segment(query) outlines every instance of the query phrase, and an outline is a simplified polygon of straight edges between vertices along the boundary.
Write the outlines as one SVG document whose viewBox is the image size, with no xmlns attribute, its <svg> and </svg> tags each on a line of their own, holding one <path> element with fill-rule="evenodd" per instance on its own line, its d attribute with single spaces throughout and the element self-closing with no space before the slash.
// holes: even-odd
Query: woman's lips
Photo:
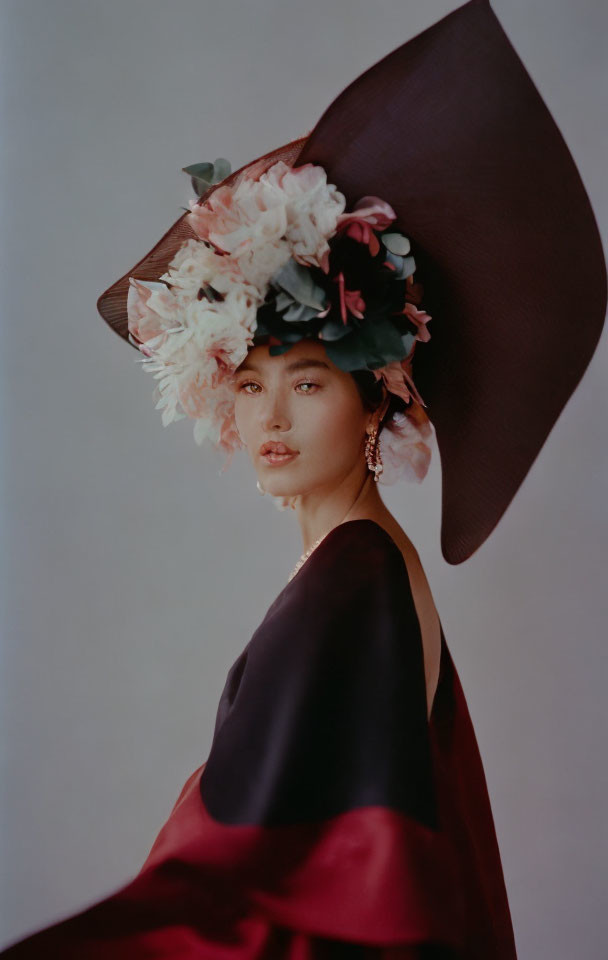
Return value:
<svg viewBox="0 0 608 960">
<path fill-rule="evenodd" d="M 262 455 L 262 459 L 269 465 L 279 465 L 287 463 L 293 460 L 299 453 L 281 454 L 271 451 Z"/>
</svg>

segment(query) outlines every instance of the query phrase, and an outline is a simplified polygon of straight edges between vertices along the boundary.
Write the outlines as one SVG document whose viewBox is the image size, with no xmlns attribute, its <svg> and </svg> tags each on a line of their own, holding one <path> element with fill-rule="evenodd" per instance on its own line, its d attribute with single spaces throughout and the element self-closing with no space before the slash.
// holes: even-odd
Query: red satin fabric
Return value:
<svg viewBox="0 0 608 960">
<path fill-rule="evenodd" d="M 440 791 L 441 811 L 449 829 L 440 843 L 427 829 L 387 809 L 369 808 L 340 815 L 322 829 L 287 827 L 270 836 L 258 827 L 227 827 L 211 819 L 201 802 L 198 783 L 205 763 L 190 775 L 137 877 L 106 900 L 31 937 L 0 954 L 4 960 L 59 957 L 69 960 L 137 960 L 149 957 L 180 960 L 336 960 L 340 957 L 362 960 L 416 960 L 459 957 L 480 960 L 514 960 L 516 954 L 495 833 L 480 756 L 461 686 L 448 649 L 444 642 L 442 672 L 431 718 L 433 753 Z M 269 894 L 249 889 L 247 898 L 259 908 L 257 915 L 244 907 L 246 879 L 262 867 L 265 882 L 280 876 L 281 854 L 299 846 L 310 851 L 298 874 Z M 435 932 L 438 913 L 443 921 L 447 940 L 462 938 L 462 946 L 443 944 L 419 946 L 426 933 L 425 918 Z M 369 944 L 345 944 L 319 933 L 328 919 L 349 940 L 366 937 Z M 434 892 L 435 911 L 430 919 L 421 889 Z M 469 895 L 457 898 L 454 882 L 459 870 Z M 414 942 L 381 946 L 388 933 L 395 938 L 401 935 Z M 418 864 L 430 873 L 404 872 L 403 864 Z M 235 881 L 234 862 L 241 863 L 241 894 Z M 368 854 L 372 842 L 377 873 L 370 873 Z M 364 875 L 356 869 L 359 859 L 366 863 Z M 450 710 L 451 729 L 442 726 Z M 396 914 L 402 925 L 390 927 Z"/>
<path fill-rule="evenodd" d="M 209 759 L 190 775 L 137 877 L 108 898 L 0 952 L 1 960 L 144 960 L 272 960 L 351 960 L 451 960 L 516 960 L 513 930 L 484 771 L 464 694 L 442 631 L 441 669 L 431 715 L 427 724 L 421 634 L 402 552 L 374 520 L 346 521 L 331 532 L 275 602 L 227 678 Z M 335 802 L 342 805 L 336 814 L 305 816 Z M 203 799 L 202 781 L 217 815 L 212 816 Z M 329 765 L 323 755 L 324 741 L 333 743 Z M 387 798 L 385 803 L 360 802 L 370 796 Z"/>
</svg>

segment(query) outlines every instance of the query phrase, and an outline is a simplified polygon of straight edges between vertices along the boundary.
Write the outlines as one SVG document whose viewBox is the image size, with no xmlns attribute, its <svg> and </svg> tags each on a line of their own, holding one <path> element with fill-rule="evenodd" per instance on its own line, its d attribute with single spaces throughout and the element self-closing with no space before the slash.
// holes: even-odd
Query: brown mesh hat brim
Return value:
<svg viewBox="0 0 608 960">
<path fill-rule="evenodd" d="M 128 343 L 127 299 L 129 290 L 129 277 L 134 277 L 141 280 L 156 281 L 167 271 L 169 264 L 184 242 L 189 239 L 199 239 L 187 222 L 188 213 L 186 211 L 169 229 L 152 249 L 122 277 L 106 290 L 97 300 L 97 310 L 106 322 Z M 306 137 L 301 137 L 272 151 L 241 167 L 206 192 L 199 202 L 205 202 L 219 186 L 236 185 L 245 173 L 249 176 L 258 177 L 273 164 L 281 160 L 291 166 L 306 141 Z M 136 344 L 131 344 L 137 350 Z"/>
<path fill-rule="evenodd" d="M 350 205 L 365 195 L 376 195 L 391 204 L 397 215 L 396 225 L 410 238 L 424 292 L 423 306 L 432 317 L 429 342 L 417 345 L 412 373 L 435 429 L 442 467 L 442 552 L 448 563 L 457 564 L 471 556 L 492 532 L 519 488 L 561 412 L 585 372 L 600 337 L 606 312 L 606 263 L 595 218 L 576 165 L 553 118 L 487 1 L 470 0 L 366 70 L 333 101 L 309 135 L 266 157 L 321 165 Z M 124 337 L 129 275 L 156 280 L 188 233 L 182 217 L 141 262 L 99 299 L 99 312 Z"/>
</svg>

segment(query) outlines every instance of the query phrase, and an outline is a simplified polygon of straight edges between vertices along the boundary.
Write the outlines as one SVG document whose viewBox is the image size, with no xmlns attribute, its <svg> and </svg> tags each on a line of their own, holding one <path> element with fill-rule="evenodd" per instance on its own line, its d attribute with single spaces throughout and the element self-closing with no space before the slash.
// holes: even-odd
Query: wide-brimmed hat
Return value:
<svg viewBox="0 0 608 960">
<path fill-rule="evenodd" d="M 396 224 L 410 239 L 432 326 L 432 337 L 413 358 L 413 375 L 434 428 L 442 465 L 442 554 L 450 564 L 464 562 L 487 539 L 515 495 L 591 359 L 603 328 L 607 298 L 606 265 L 596 221 L 577 167 L 557 125 L 487 0 L 470 0 L 366 70 L 337 96 L 310 132 L 244 165 L 205 193 L 203 203 L 222 185 L 236 184 L 243 175 L 258 176 L 280 159 L 291 166 L 319 163 L 350 204 L 370 194 L 389 203 L 397 215 Z M 97 307 L 104 320 L 128 342 L 127 300 L 130 276 L 157 281 L 186 239 L 197 239 L 184 213 L 136 265 L 100 296 Z"/>
</svg>

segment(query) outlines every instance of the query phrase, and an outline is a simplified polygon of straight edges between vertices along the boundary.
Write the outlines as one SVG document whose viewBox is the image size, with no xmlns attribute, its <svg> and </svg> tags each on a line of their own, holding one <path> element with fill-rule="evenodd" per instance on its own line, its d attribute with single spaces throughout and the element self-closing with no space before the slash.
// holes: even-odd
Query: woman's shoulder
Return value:
<svg viewBox="0 0 608 960">
<path fill-rule="evenodd" d="M 300 628 L 308 634 L 310 644 L 319 642 L 328 631 L 334 634 L 350 630 L 353 637 L 361 633 L 353 628 L 364 622 L 368 624 L 375 615 L 386 621 L 406 609 L 409 615 L 414 614 L 414 604 L 407 570 L 401 551 L 386 530 L 374 520 L 362 518 L 343 522 L 332 529 L 317 547 L 271 605 L 253 640 L 252 647 L 268 641 L 268 637 L 274 635 L 280 643 L 291 645 L 294 630 Z"/>
<path fill-rule="evenodd" d="M 356 598 L 361 603 L 361 591 L 370 596 L 380 590 L 384 593 L 394 588 L 406 595 L 411 595 L 410 575 L 401 550 L 383 525 L 370 518 L 360 518 L 341 522 L 329 532 L 279 594 L 269 608 L 263 623 L 278 616 L 308 616 L 315 605 L 328 612 L 337 607 L 351 605 Z"/>
</svg>

